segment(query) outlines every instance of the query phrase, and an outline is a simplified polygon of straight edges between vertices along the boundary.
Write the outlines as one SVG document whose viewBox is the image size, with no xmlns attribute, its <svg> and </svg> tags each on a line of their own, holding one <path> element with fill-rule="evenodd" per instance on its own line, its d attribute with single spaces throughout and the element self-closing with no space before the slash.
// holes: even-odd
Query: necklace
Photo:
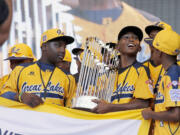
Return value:
<svg viewBox="0 0 180 135">
<path fill-rule="evenodd" d="M 40 73 L 41 80 L 44 88 L 44 99 L 46 99 L 47 89 L 47 87 L 51 79 L 54 72 L 55 68 L 53 70 L 50 75 L 50 76 L 46 85 L 45 85 L 42 75 L 41 69 L 41 65 L 39 65 Z"/>
</svg>

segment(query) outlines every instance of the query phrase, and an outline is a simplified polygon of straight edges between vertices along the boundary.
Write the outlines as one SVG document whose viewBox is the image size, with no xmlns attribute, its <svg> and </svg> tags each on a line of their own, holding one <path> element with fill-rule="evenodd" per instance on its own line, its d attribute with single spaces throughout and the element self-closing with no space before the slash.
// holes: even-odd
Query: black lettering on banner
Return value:
<svg viewBox="0 0 180 135">
<path fill-rule="evenodd" d="M 16 133 L 6 130 L 5 131 L 0 128 L 0 135 L 21 135 L 23 134 Z"/>
</svg>

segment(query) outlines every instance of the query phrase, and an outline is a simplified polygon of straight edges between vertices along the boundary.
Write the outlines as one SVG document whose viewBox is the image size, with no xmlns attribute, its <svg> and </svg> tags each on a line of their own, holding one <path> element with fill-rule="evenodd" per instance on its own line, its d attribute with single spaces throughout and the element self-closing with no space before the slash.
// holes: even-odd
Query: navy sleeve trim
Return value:
<svg viewBox="0 0 180 135">
<path fill-rule="evenodd" d="M 3 94 L 0 96 L 11 100 L 15 100 L 15 97 L 16 93 L 14 92 L 7 92 Z"/>
</svg>

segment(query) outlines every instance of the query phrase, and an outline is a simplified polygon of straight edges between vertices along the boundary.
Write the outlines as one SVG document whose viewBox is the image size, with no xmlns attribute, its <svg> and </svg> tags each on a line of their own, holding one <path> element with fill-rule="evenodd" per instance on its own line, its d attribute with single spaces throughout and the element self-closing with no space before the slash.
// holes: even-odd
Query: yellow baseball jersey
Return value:
<svg viewBox="0 0 180 135">
<path fill-rule="evenodd" d="M 153 65 L 150 60 L 147 61 L 142 64 L 146 66 L 149 68 L 150 74 L 151 79 L 153 82 L 154 93 L 156 93 L 158 86 L 160 80 L 161 80 L 163 73 L 164 75 L 164 70 L 162 66 L 163 65 L 155 66 Z"/>
<path fill-rule="evenodd" d="M 146 99 L 150 99 L 154 97 L 152 85 L 152 81 L 150 80 L 150 76 L 148 68 L 142 65 L 141 63 L 135 62 L 134 64 L 126 68 L 120 69 L 118 75 L 116 82 L 116 87 L 113 93 L 111 100 L 112 103 L 118 104 L 127 103 L 131 101 L 135 98 Z"/>
<path fill-rule="evenodd" d="M 177 64 L 180 65 L 180 61 L 178 59 Z"/>
<path fill-rule="evenodd" d="M 172 66 L 171 66 L 162 78 L 160 82 L 158 92 L 156 96 L 155 105 L 155 112 L 167 111 L 169 107 L 180 107 L 180 73 L 179 75 L 180 68 L 178 65 L 174 65 Z M 180 122 L 175 123 L 171 122 L 160 121 L 156 120 L 155 123 L 155 131 L 154 129 L 155 135 L 180 135 Z"/>
<path fill-rule="evenodd" d="M 64 106 L 64 102 L 67 97 L 68 99 L 68 92 L 70 88 L 70 82 L 68 76 L 60 69 L 51 65 L 38 62 L 37 62 L 30 64 L 26 64 L 19 66 L 16 67 L 12 72 L 8 81 L 6 85 L 2 91 L 2 95 L 3 94 L 7 92 L 19 92 L 19 93 L 23 92 L 35 94 L 42 98 L 45 102 Z"/>
<path fill-rule="evenodd" d="M 68 77 L 70 82 L 70 88 L 68 92 L 68 97 L 66 101 L 66 107 L 69 107 L 69 109 L 72 105 L 72 100 L 75 96 L 76 92 L 76 84 L 75 77 L 73 75 L 69 74 L 68 73 Z"/>
<path fill-rule="evenodd" d="M 1 88 L 2 90 L 5 85 L 9 77 L 9 75 L 7 75 L 3 76 L 0 80 L 0 94 L 1 92 Z"/>
</svg>

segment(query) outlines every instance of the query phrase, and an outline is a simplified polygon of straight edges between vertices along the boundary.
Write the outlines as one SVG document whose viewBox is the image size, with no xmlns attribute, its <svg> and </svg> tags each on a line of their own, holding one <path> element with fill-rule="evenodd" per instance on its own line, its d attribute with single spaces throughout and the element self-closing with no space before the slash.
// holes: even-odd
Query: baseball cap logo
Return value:
<svg viewBox="0 0 180 135">
<path fill-rule="evenodd" d="M 175 53 L 180 53 L 180 50 L 178 48 L 177 50 L 176 48 Z"/>
<path fill-rule="evenodd" d="M 14 54 L 19 53 L 17 52 L 21 49 L 17 48 L 17 50 L 15 46 L 13 49 L 12 47 L 11 53 L 16 53 Z"/>
<path fill-rule="evenodd" d="M 59 28 L 57 31 L 58 36 L 59 35 L 61 34 L 61 30 Z"/>
<path fill-rule="evenodd" d="M 164 24 L 159 24 L 159 27 L 164 28 Z"/>
<path fill-rule="evenodd" d="M 47 39 L 47 36 L 45 34 L 43 37 L 43 41 L 44 43 Z"/>
<path fill-rule="evenodd" d="M 57 31 L 58 36 L 59 35 L 61 34 L 64 35 L 64 31 L 63 33 L 59 28 Z"/>
<path fill-rule="evenodd" d="M 156 46 L 159 46 L 159 43 L 156 43 Z"/>
</svg>

